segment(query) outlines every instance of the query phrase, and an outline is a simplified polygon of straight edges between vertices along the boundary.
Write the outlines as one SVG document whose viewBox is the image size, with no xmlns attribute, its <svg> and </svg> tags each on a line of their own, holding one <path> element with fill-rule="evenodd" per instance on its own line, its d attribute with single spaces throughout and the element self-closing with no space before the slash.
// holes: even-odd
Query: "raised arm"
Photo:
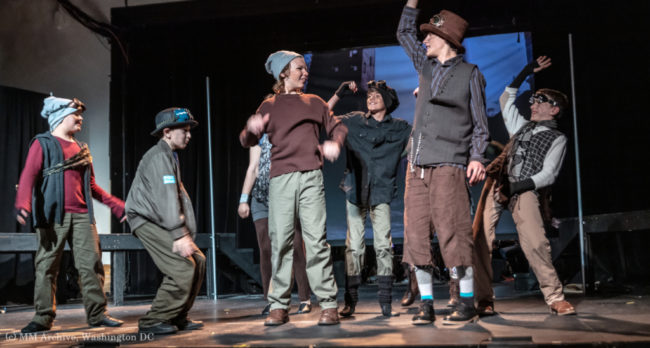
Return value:
<svg viewBox="0 0 650 348">
<path fill-rule="evenodd" d="M 255 182 L 258 175 L 259 168 L 259 164 L 261 153 L 261 148 L 258 144 L 249 148 L 249 164 L 247 169 L 245 178 L 242 189 L 242 193 L 240 199 L 240 203 L 238 209 L 238 213 L 241 218 L 246 218 L 250 215 L 249 197 Z"/>
<path fill-rule="evenodd" d="M 416 22 L 419 11 L 417 8 L 418 0 L 408 0 L 401 15 L 396 35 L 398 41 L 406 53 L 412 61 L 417 72 L 419 73 L 424 62 L 427 60 L 426 51 L 421 42 L 417 38 L 417 33 Z"/>
<path fill-rule="evenodd" d="M 328 101 L 327 103 L 329 107 L 330 111 L 332 111 L 334 107 L 343 97 L 356 93 L 358 89 L 355 81 L 344 81 L 339 87 L 334 94 Z"/>
<path fill-rule="evenodd" d="M 550 58 L 546 56 L 540 56 L 534 61 L 525 66 L 500 96 L 499 101 L 504 121 L 509 134 L 511 136 L 519 130 L 527 121 L 515 106 L 515 102 L 518 90 L 528 75 L 539 72 L 551 66 L 552 63 Z"/>
</svg>

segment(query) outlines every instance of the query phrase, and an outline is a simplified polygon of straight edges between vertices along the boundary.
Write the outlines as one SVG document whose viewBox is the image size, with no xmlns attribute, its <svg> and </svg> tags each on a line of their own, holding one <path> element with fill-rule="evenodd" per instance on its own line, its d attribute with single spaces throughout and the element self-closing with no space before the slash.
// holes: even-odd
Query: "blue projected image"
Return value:
<svg viewBox="0 0 650 348">
<path fill-rule="evenodd" d="M 418 76 L 411 61 L 400 46 L 383 46 L 379 47 L 353 48 L 324 52 L 313 52 L 305 54 L 305 59 L 310 69 L 310 76 L 306 91 L 320 96 L 327 101 L 341 82 L 353 80 L 358 82 L 362 91 L 356 95 L 344 99 L 332 110 L 337 116 L 353 111 L 366 111 L 365 100 L 365 83 L 371 80 L 385 80 L 389 86 L 396 90 L 401 104 L 391 115 L 413 123 L 416 99 L 413 93 L 418 85 Z M 462 43 L 466 49 L 465 60 L 478 66 L 486 81 L 485 97 L 487 114 L 490 119 L 500 114 L 498 99 L 506 87 L 526 64 L 532 61 L 532 41 L 529 33 L 509 33 L 468 38 Z M 327 233 L 329 241 L 343 241 L 346 237 L 345 197 L 339 186 L 345 167 L 345 156 L 343 155 L 334 163 L 325 162 L 324 169 L 327 209 Z M 394 239 L 399 240 L 403 237 L 403 208 L 404 176 L 406 164 L 404 159 L 399 169 L 397 195 L 391 203 L 391 232 Z M 516 233 L 510 214 L 504 214 L 496 233 Z M 477 202 L 483 185 L 471 187 L 472 201 Z M 532 89 L 528 79 L 519 90 L 520 94 Z M 366 225 L 366 238 L 372 238 L 372 227 L 369 220 Z"/>
</svg>

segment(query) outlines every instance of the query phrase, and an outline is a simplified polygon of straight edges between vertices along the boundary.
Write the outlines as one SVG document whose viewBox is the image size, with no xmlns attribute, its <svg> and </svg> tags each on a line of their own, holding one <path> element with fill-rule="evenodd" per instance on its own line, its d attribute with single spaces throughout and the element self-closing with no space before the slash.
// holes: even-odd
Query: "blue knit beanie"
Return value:
<svg viewBox="0 0 650 348">
<path fill-rule="evenodd" d="M 279 76 L 282 71 L 293 59 L 298 58 L 304 57 L 298 53 L 291 51 L 281 50 L 270 54 L 265 64 L 266 70 L 268 73 L 274 76 L 277 81 L 281 78 Z"/>
<path fill-rule="evenodd" d="M 67 115 L 74 113 L 79 110 L 71 104 L 73 100 L 63 98 L 59 98 L 54 96 L 50 96 L 44 99 L 44 105 L 40 115 L 47 120 L 50 126 L 50 131 L 53 131 L 63 120 Z"/>
</svg>

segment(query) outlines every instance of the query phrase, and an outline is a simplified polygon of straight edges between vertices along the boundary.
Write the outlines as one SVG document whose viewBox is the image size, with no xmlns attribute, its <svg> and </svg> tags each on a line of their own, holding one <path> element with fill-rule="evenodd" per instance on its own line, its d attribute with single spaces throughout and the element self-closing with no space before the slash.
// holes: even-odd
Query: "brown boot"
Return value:
<svg viewBox="0 0 650 348">
<path fill-rule="evenodd" d="M 449 290 L 450 298 L 448 302 L 447 307 L 452 308 L 452 311 L 460 302 L 460 293 L 459 280 L 457 279 L 450 279 L 449 282 Z"/>
<path fill-rule="evenodd" d="M 318 322 L 318 325 L 336 325 L 340 323 L 338 313 L 336 308 L 329 308 L 327 309 L 322 309 L 320 318 Z"/>
<path fill-rule="evenodd" d="M 568 302 L 564 300 L 560 300 L 562 301 L 557 301 L 551 304 L 549 307 L 550 312 L 559 316 L 571 315 L 575 315 L 577 313 L 576 312 L 573 306 Z"/>
<path fill-rule="evenodd" d="M 271 310 L 269 315 L 266 319 L 264 325 L 267 326 L 278 326 L 283 324 L 289 321 L 289 318 L 288 313 L 286 309 L 275 309 Z"/>
<path fill-rule="evenodd" d="M 409 280 L 409 286 L 406 291 L 401 301 L 401 306 L 407 307 L 411 305 L 419 294 L 419 290 L 417 281 L 414 270 L 410 270 L 408 274 Z"/>
</svg>

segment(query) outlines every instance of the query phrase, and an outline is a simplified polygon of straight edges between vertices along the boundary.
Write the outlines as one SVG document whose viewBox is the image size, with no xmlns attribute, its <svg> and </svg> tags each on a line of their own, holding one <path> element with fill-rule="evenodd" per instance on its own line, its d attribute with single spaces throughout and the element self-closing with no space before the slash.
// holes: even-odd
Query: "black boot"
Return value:
<svg viewBox="0 0 650 348">
<path fill-rule="evenodd" d="M 355 276 L 346 276 L 346 290 L 344 296 L 345 306 L 339 314 L 344 317 L 349 317 L 355 312 L 355 308 L 358 301 L 358 288 L 361 282 L 361 278 L 360 274 Z"/>
<path fill-rule="evenodd" d="M 412 319 L 412 323 L 415 325 L 425 325 L 433 323 L 435 320 L 435 313 L 433 307 L 433 300 L 424 300 L 420 305 L 420 309 L 419 313 L 415 315 Z"/>
<path fill-rule="evenodd" d="M 382 315 L 387 317 L 398 316 L 400 313 L 392 312 L 392 308 L 391 304 L 392 300 L 392 285 L 393 281 L 392 276 L 377 276 L 378 286 L 378 298 L 382 312 Z"/>
<path fill-rule="evenodd" d="M 456 325 L 475 322 L 478 319 L 478 315 L 473 303 L 474 299 L 472 296 L 468 298 L 462 298 L 452 313 L 444 318 L 443 324 L 448 325 Z"/>
<path fill-rule="evenodd" d="M 409 306 L 414 303 L 416 298 L 419 294 L 419 290 L 417 281 L 414 270 L 409 270 L 408 274 L 409 280 L 409 286 L 406 291 L 401 301 L 401 306 Z"/>
<path fill-rule="evenodd" d="M 357 301 L 354 301 L 350 292 L 346 291 L 344 295 L 345 306 L 341 312 L 339 314 L 344 317 L 348 317 L 352 315 L 355 311 L 355 308 Z M 357 292 L 357 296 L 358 298 L 358 294 Z"/>
</svg>

